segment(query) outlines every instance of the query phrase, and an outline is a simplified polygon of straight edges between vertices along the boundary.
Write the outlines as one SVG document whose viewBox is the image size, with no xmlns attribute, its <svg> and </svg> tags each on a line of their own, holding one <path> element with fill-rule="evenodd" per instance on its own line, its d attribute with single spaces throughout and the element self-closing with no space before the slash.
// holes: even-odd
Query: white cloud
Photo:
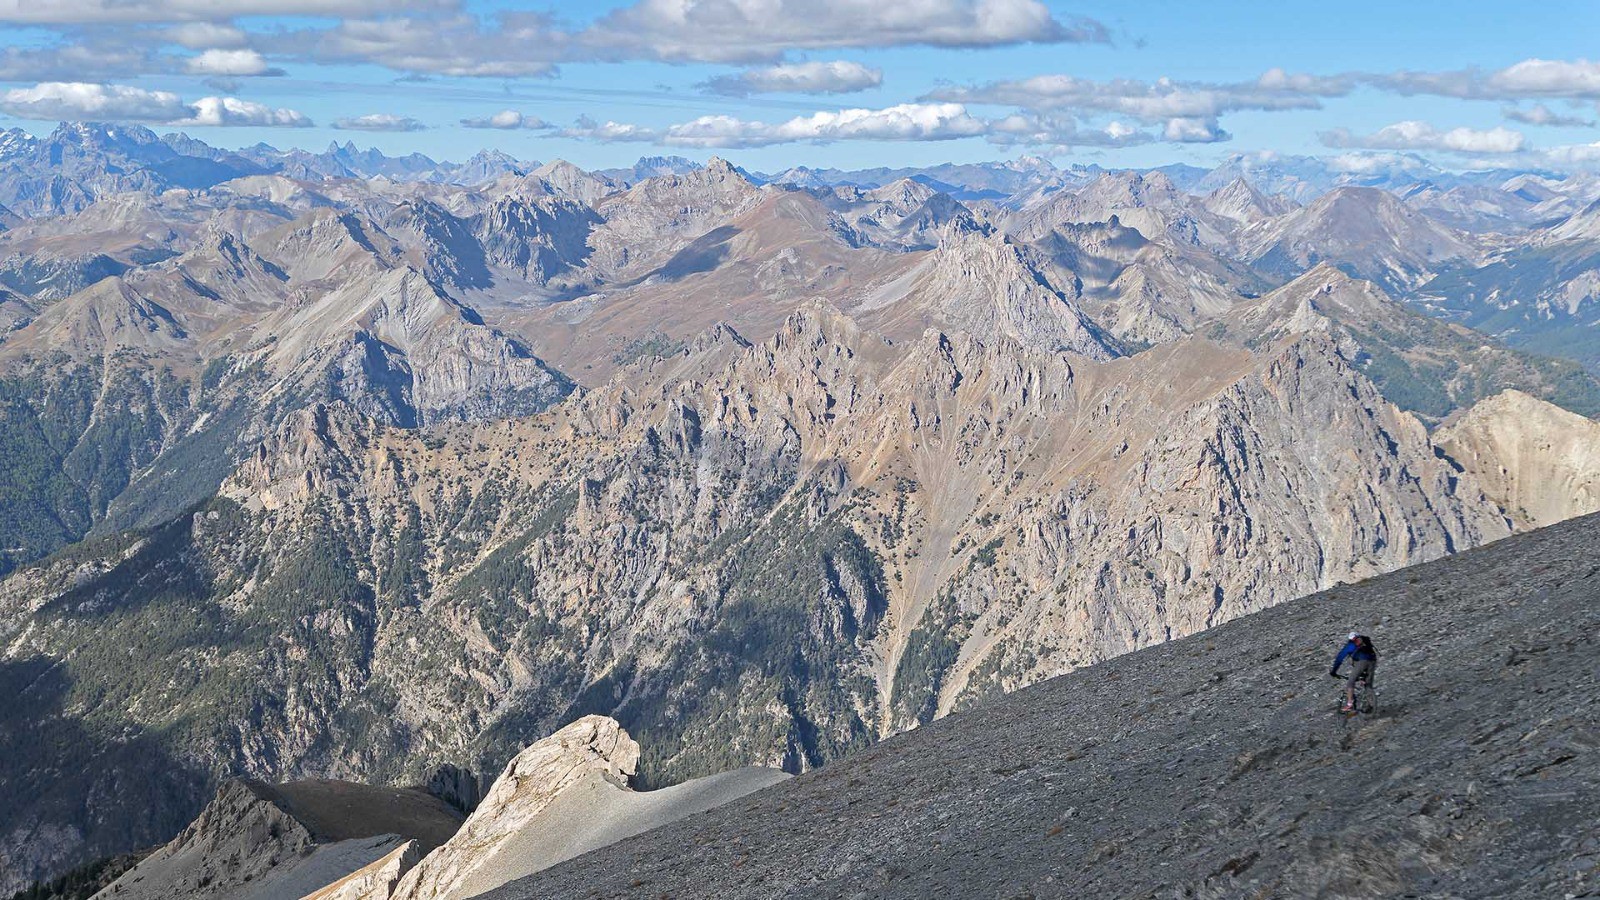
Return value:
<svg viewBox="0 0 1600 900">
<path fill-rule="evenodd" d="M 1501 154 L 1514 153 L 1524 149 L 1526 142 L 1523 133 L 1502 127 L 1480 130 L 1463 127 L 1442 131 L 1425 122 L 1410 120 L 1388 125 L 1369 135 L 1356 135 L 1344 127 L 1319 134 L 1323 144 L 1329 147 L 1400 150 L 1439 150 L 1468 154 Z"/>
<path fill-rule="evenodd" d="M 172 42 L 189 49 L 200 50 L 211 48 L 234 48 L 246 46 L 248 38 L 244 31 L 235 26 L 208 22 L 188 22 L 162 30 L 161 36 Z"/>
<path fill-rule="evenodd" d="M 600 122 L 585 117 L 579 119 L 575 125 L 560 132 L 560 136 L 604 142 L 660 142 L 663 138 L 663 131 L 633 124 L 612 121 Z"/>
<path fill-rule="evenodd" d="M 1415 72 L 1407 71 L 1364 75 L 1363 80 L 1374 86 L 1404 95 L 1425 94 L 1471 99 L 1509 100 L 1542 98 L 1551 99 L 1600 99 L 1600 62 L 1582 59 L 1566 61 L 1530 58 L 1501 69 L 1487 73 L 1477 68 L 1438 72 Z"/>
<path fill-rule="evenodd" d="M 1165 141 L 1183 143 L 1210 143 L 1231 140 L 1232 135 L 1221 128 L 1215 119 L 1202 117 L 1179 117 L 1168 120 L 1163 130 L 1163 137 Z"/>
<path fill-rule="evenodd" d="M 1552 147 L 1542 151 L 1540 155 L 1549 162 L 1562 167 L 1588 167 L 1600 163 L 1600 142 Z"/>
<path fill-rule="evenodd" d="M 448 9 L 457 6 L 455 0 L 0 0 L 0 23 L 93 25 L 136 22 L 225 22 L 238 16 L 293 16 L 343 17 L 406 10 Z"/>
<path fill-rule="evenodd" d="M 277 109 L 231 97 L 205 97 L 193 102 L 184 101 L 178 94 L 126 86 L 75 82 L 46 82 L 27 88 L 11 89 L 0 95 L 0 110 L 21 118 L 48 120 L 72 120 L 93 119 L 201 126 L 253 125 L 258 126 L 297 127 L 311 125 L 310 119 L 293 110 Z"/>
<path fill-rule="evenodd" d="M 486 19 L 475 15 L 351 17 L 332 25 L 256 35 L 252 45 L 276 55 L 326 63 L 372 63 L 408 73 L 495 77 L 548 76 L 559 63 L 655 60 L 736 63 L 782 63 L 791 51 L 900 46 L 988 47 L 1027 43 L 1102 42 L 1109 39 L 1106 27 L 1091 20 L 1059 20 L 1038 0 L 638 0 L 578 29 L 560 27 L 548 14 L 502 11 Z"/>
<path fill-rule="evenodd" d="M 1512 96 L 1541 97 L 1600 97 L 1600 63 L 1587 60 L 1564 61 L 1533 58 L 1516 63 L 1493 74 L 1487 81 L 1490 88 Z"/>
<path fill-rule="evenodd" d="M 937 141 L 982 136 L 989 132 L 990 124 L 973 117 L 960 104 L 904 104 L 881 109 L 847 109 L 819 112 L 774 124 L 722 115 L 710 115 L 660 129 L 613 122 L 599 124 L 586 120 L 562 132 L 563 136 L 610 142 L 649 142 L 671 146 L 705 148 L 748 148 L 800 142 L 822 143 L 845 140 L 902 141 Z"/>
<path fill-rule="evenodd" d="M 991 143 L 1003 146 L 1021 146 L 1043 148 L 1050 155 L 1060 155 L 1079 147 L 1120 147 L 1149 143 L 1154 140 L 1153 135 L 1120 121 L 1114 121 L 1101 128 L 1084 128 L 1071 115 L 1016 113 L 991 122 L 988 137 Z"/>
<path fill-rule="evenodd" d="M 334 129 L 379 132 L 412 132 L 424 130 L 428 127 L 414 118 L 385 113 L 378 113 L 337 119 L 333 124 Z"/>
<path fill-rule="evenodd" d="M 188 117 L 190 110 L 178 94 L 161 91 L 153 91 L 127 86 L 72 82 L 44 82 L 29 88 L 10 89 L 0 96 L 0 108 L 14 116 L 33 119 L 112 119 L 148 122 L 169 122 Z"/>
<path fill-rule="evenodd" d="M 193 116 L 189 119 L 170 123 L 176 125 L 205 126 L 310 127 L 313 123 L 309 118 L 294 110 L 274 108 L 258 103 L 231 97 L 205 97 L 192 103 Z"/>
<path fill-rule="evenodd" d="M 1016 106 L 1032 110 L 1103 111 L 1129 116 L 1151 125 L 1173 119 L 1212 119 L 1223 113 L 1242 110 L 1320 109 L 1321 98 L 1346 94 L 1352 86 L 1350 79 L 1291 74 L 1275 68 L 1254 81 L 1234 83 L 1180 82 L 1165 78 L 1150 82 L 1128 79 L 1098 81 L 1067 75 L 1045 75 L 968 87 L 939 89 L 924 99 Z"/>
<path fill-rule="evenodd" d="M 510 130 L 519 129 L 542 130 L 555 127 L 549 123 L 535 116 L 527 116 L 516 110 L 506 109 L 487 117 L 465 118 L 460 121 L 462 125 L 469 128 Z"/>
<path fill-rule="evenodd" d="M 1594 120 L 1575 115 L 1565 115 L 1554 111 L 1543 104 L 1536 104 L 1526 109 L 1513 106 L 1502 107 L 1502 114 L 1509 120 L 1531 125 L 1559 127 L 1592 127 L 1596 124 Z"/>
<path fill-rule="evenodd" d="M 559 133 L 564 137 L 606 142 L 635 142 L 694 148 L 748 148 L 790 143 L 826 143 L 836 141 L 938 141 L 980 137 L 1000 146 L 1041 148 L 1056 155 L 1078 147 L 1124 147 L 1155 141 L 1154 135 L 1117 120 L 1103 127 L 1083 127 L 1069 116 L 1018 113 L 995 119 L 978 118 L 958 103 L 910 103 L 879 109 L 847 109 L 819 112 L 778 123 L 745 120 L 729 115 L 709 115 L 661 128 L 609 121 L 601 123 L 586 118 Z"/>
<path fill-rule="evenodd" d="M 1369 175 L 1398 169 L 1403 170 L 1413 165 L 1417 160 L 1413 157 L 1390 153 L 1346 153 L 1336 155 L 1326 160 L 1330 169 L 1337 172 L 1359 175 Z"/>
<path fill-rule="evenodd" d="M 736 74 L 714 77 L 701 85 L 711 92 L 737 96 L 768 93 L 798 93 L 817 94 L 854 92 L 877 87 L 882 83 L 882 71 L 853 61 L 816 61 L 811 62 L 784 64 L 747 70 Z"/>
<path fill-rule="evenodd" d="M 550 76 L 569 36 L 553 28 L 547 16 L 529 13 L 501 13 L 491 24 L 469 15 L 425 19 L 401 17 L 347 20 L 327 29 L 306 29 L 258 37 L 257 44 L 277 55 L 291 56 L 322 64 L 369 63 L 408 73 L 455 76 L 500 77 Z"/>
<path fill-rule="evenodd" d="M 749 62 L 776 60 L 789 50 L 900 46 L 983 47 L 1027 43 L 1106 42 L 1109 38 L 1106 26 L 1089 19 L 1061 21 L 1037 0 L 755 0 L 642 0 L 612 12 L 573 37 L 579 45 L 606 58 L 655 58 L 680 61 Z"/>
<path fill-rule="evenodd" d="M 0 50 L 0 81 L 23 82 L 81 82 L 87 80 L 109 80 L 171 69 L 170 61 L 159 57 L 148 47 L 66 44 L 58 46 L 36 47 L 8 47 Z"/>
<path fill-rule="evenodd" d="M 226 77 L 237 77 L 283 75 L 283 70 L 270 67 L 264 57 L 258 51 L 247 49 L 208 49 L 187 61 L 186 69 L 191 74 Z"/>
</svg>

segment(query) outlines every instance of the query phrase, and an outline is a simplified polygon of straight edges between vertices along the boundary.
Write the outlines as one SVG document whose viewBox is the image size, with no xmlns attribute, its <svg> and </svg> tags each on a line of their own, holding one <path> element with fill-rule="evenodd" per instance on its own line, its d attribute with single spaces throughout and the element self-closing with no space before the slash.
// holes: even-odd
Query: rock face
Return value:
<svg viewBox="0 0 1600 900">
<path fill-rule="evenodd" d="M 964 332 L 984 341 L 1010 340 L 1026 346 L 1102 359 L 1118 355 L 1114 343 L 1080 308 L 1075 290 L 1072 297 L 1053 289 L 1023 258 L 1017 246 L 1007 237 L 948 227 L 941 232 L 939 246 L 927 255 L 919 266 L 869 300 L 856 314 L 863 322 L 892 335 L 918 334 L 928 327 Z"/>
<path fill-rule="evenodd" d="M 1435 438 L 1440 448 L 1477 480 L 1489 495 L 1505 509 L 1520 529 L 1537 528 L 1600 510 L 1600 424 L 1518 391 L 1507 391 L 1479 402 L 1464 414 L 1440 428 Z"/>
<path fill-rule="evenodd" d="M 1359 898 L 1381 896 L 1538 897 L 1586 896 L 1600 889 L 1600 752 L 1596 752 L 1600 578 L 1591 550 L 1600 542 L 1600 517 L 1590 516 L 1241 618 L 1194 637 L 1138 652 L 1009 695 L 888 740 L 857 756 L 697 817 L 616 844 L 484 895 L 486 900 L 568 897 L 1041 897 L 1126 896 Z M 1325 675 L 1332 656 L 1352 626 L 1372 635 L 1379 650 L 1377 713 L 1348 720 L 1334 713 L 1340 686 Z"/>
<path fill-rule="evenodd" d="M 71 649 L 79 685 L 7 707 L 16 722 L 51 704 L 89 709 L 137 735 L 164 725 L 153 710 L 197 710 L 168 741 L 201 768 L 297 779 L 338 766 L 397 782 L 446 757 L 493 769 L 531 741 L 587 712 L 611 714 L 652 747 L 639 766 L 647 787 L 754 764 L 803 772 L 999 692 L 1187 634 L 1324 587 L 1450 553 L 1506 534 L 1501 510 L 1438 455 L 1423 425 L 1387 402 L 1326 334 L 1290 332 L 1252 351 L 1192 337 L 1133 356 L 1102 361 L 937 330 L 892 343 L 823 306 L 794 313 L 772 339 L 753 344 L 722 328 L 674 355 L 636 361 L 615 381 L 533 418 L 417 433 L 371 422 L 339 403 L 294 415 L 258 443 L 220 496 L 138 542 L 25 570 L 0 585 L 0 632 L 14 657 L 50 659 Z M 127 677 L 128 644 L 151 649 L 139 672 L 195 665 L 196 681 L 177 695 L 164 679 Z M 193 793 L 173 793 L 160 809 L 131 807 L 129 821 L 190 814 Z M 248 714 L 205 704 L 240 692 L 260 699 Z M 250 667 L 199 664 L 247 653 Z M 257 740 L 242 747 L 226 738 L 243 727 Z"/>
<path fill-rule="evenodd" d="M 326 886 L 306 895 L 302 900 L 387 900 L 404 873 L 414 867 L 421 857 L 415 841 L 408 841 L 385 856 Z"/>
<path fill-rule="evenodd" d="M 445 841 L 461 823 L 460 814 L 429 794 L 414 790 L 394 790 L 342 782 L 320 781 L 271 786 L 247 780 L 235 780 L 224 783 L 207 809 L 173 841 L 151 855 L 95 896 L 106 898 L 256 898 L 301 897 L 336 881 L 345 883 L 332 897 L 348 898 L 378 896 L 371 892 L 410 860 Z"/>
<path fill-rule="evenodd" d="M 113 126 L 67 126 L 47 140 L 0 131 L 0 198 L 21 198 L 0 231 L 0 576 L 0 755 L 20 776 L 0 782 L 0 894 L 80 863 L 167 841 L 202 810 L 223 777 L 425 782 L 443 760 L 494 772 L 530 743 L 587 714 L 610 714 L 646 745 L 635 780 L 646 788 L 753 765 L 805 772 L 982 699 L 1348 580 L 1441 556 L 1504 535 L 1507 514 L 1473 474 L 1450 465 L 1425 426 L 1508 386 L 1585 413 L 1600 411 L 1600 381 L 1510 352 L 1477 332 L 1415 316 L 1328 264 L 1280 284 L 1320 258 L 1411 284 L 1454 254 L 1453 235 L 1387 194 L 1350 193 L 1297 210 L 1238 182 L 1204 200 L 1186 192 L 1201 173 L 1063 171 L 1036 160 L 918 170 L 788 173 L 806 189 L 764 183 L 726 162 L 647 161 L 617 180 L 485 154 L 460 167 L 336 145 L 323 153 L 213 150 L 193 139 Z M 1583 184 L 1523 179 L 1532 222 L 1586 207 Z M 1338 179 L 1291 180 L 1308 162 L 1280 160 L 1275 184 L 1308 198 Z M 600 779 L 584 795 L 605 808 L 652 802 Z M 1593 222 L 1581 213 L 1546 239 L 1578 244 Z M 471 786 L 449 775 L 437 789 L 467 810 Z"/>
<path fill-rule="evenodd" d="M 466 900 L 513 880 L 606 844 L 716 806 L 788 778 L 776 770 L 750 769 L 725 773 L 646 793 L 635 793 L 626 786 L 638 763 L 639 747 L 613 719 L 588 715 L 534 744 L 515 757 L 456 836 L 405 875 L 389 896 L 392 900 Z"/>
<path fill-rule="evenodd" d="M 1261 270 L 1287 276 L 1299 275 L 1326 260 L 1357 277 L 1372 281 L 1397 294 L 1423 284 L 1447 266 L 1471 256 L 1473 248 L 1463 236 L 1408 207 L 1385 190 L 1367 187 L 1341 187 L 1286 215 L 1257 223 L 1239 238 L 1244 257 Z"/>
<path fill-rule="evenodd" d="M 1114 217 L 1128 227 L 1138 230 L 1146 239 L 1215 248 L 1226 247 L 1234 223 L 1211 212 L 1196 198 L 1184 194 L 1162 172 L 1142 173 L 1126 171 L 1104 174 L 1078 191 L 1063 190 L 1011 217 L 1007 224 L 1008 231 L 1025 239 L 1041 237 L 1066 224 L 1108 222 Z"/>
<path fill-rule="evenodd" d="M 1252 347 L 1293 334 L 1323 334 L 1337 343 L 1341 353 L 1373 383 L 1386 398 L 1432 424 L 1510 386 L 1584 413 L 1600 413 L 1600 391 L 1595 391 L 1573 363 L 1528 355 L 1485 341 L 1480 334 L 1422 315 L 1393 299 L 1376 284 L 1354 278 L 1331 263 L 1322 263 L 1294 280 L 1258 298 L 1241 302 L 1205 327 L 1205 334 Z"/>
<path fill-rule="evenodd" d="M 613 719 L 588 715 L 516 755 L 457 834 L 404 877 L 393 894 L 394 900 L 443 900 L 457 896 L 456 888 L 484 867 L 494 865 L 500 846 L 526 827 L 562 793 L 591 773 L 624 785 L 635 772 L 639 756 L 639 747 Z"/>
</svg>

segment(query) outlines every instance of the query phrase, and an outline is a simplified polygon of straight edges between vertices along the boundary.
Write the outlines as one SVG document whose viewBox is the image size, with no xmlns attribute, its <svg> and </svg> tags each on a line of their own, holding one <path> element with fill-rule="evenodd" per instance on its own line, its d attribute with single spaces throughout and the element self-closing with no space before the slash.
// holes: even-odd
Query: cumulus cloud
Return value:
<svg viewBox="0 0 1600 900">
<path fill-rule="evenodd" d="M 1358 135 L 1343 127 L 1319 134 L 1319 138 L 1325 146 L 1336 148 L 1384 149 L 1389 150 L 1439 150 L 1467 154 L 1508 154 L 1523 150 L 1526 144 L 1525 136 L 1520 132 L 1502 127 L 1484 130 L 1461 127 L 1442 131 L 1425 122 L 1410 120 L 1388 125 L 1369 135 Z"/>
<path fill-rule="evenodd" d="M 32 47 L 8 47 L 0 50 L 0 81 L 23 82 L 67 82 L 91 80 L 112 80 L 133 75 L 165 71 L 171 68 L 170 60 L 157 55 L 148 47 L 105 45 L 77 43 L 58 46 Z"/>
<path fill-rule="evenodd" d="M 1354 84 L 1349 78 L 1297 75 L 1275 68 L 1254 81 L 1231 83 L 1180 82 L 1164 78 L 1151 82 L 1129 79 L 1099 81 L 1067 75 L 1047 75 L 937 90 L 924 99 L 1015 106 L 1033 110 L 1103 111 L 1131 117 L 1152 125 L 1172 119 L 1213 119 L 1223 113 L 1242 110 L 1320 109 L 1322 98 L 1347 94 Z"/>
<path fill-rule="evenodd" d="M 332 127 L 336 129 L 375 132 L 413 132 L 426 130 L 427 126 L 413 118 L 386 113 L 377 113 L 353 117 L 342 118 L 335 120 Z"/>
<path fill-rule="evenodd" d="M 1540 156 L 1549 163 L 1561 167 L 1591 167 L 1600 164 L 1600 142 L 1552 147 L 1541 152 Z"/>
<path fill-rule="evenodd" d="M 1176 117 L 1168 120 L 1163 130 L 1163 139 L 1170 142 L 1185 143 L 1210 143 L 1231 140 L 1232 135 L 1221 128 L 1215 119 L 1200 117 Z"/>
<path fill-rule="evenodd" d="M 503 13 L 487 22 L 469 14 L 427 19 L 402 17 L 345 20 L 328 29 L 305 29 L 260 36 L 257 43 L 275 54 L 323 64 L 375 64 L 407 73 L 451 76 L 518 77 L 551 75 L 564 46 L 569 43 L 569 36 L 555 29 L 547 16 L 531 13 Z"/>
<path fill-rule="evenodd" d="M 126 86 L 75 82 L 46 82 L 27 88 L 11 89 L 0 95 L 0 110 L 20 118 L 51 120 L 95 119 L 197 126 L 245 126 L 303 127 L 312 124 L 308 118 L 294 110 L 276 109 L 231 97 L 205 97 L 193 102 L 184 101 L 178 94 Z"/>
<path fill-rule="evenodd" d="M 823 143 L 848 140 L 895 141 L 936 141 L 982 136 L 989 132 L 989 124 L 972 116 L 960 104 L 903 104 L 882 109 L 847 109 L 819 112 L 777 123 L 744 120 L 727 115 L 711 115 L 659 129 L 614 122 L 597 123 L 585 120 L 562 132 L 562 136 L 610 142 L 647 142 L 680 147 L 711 148 L 748 148 L 800 142 Z"/>
<path fill-rule="evenodd" d="M 209 22 L 189 22 L 160 30 L 161 37 L 186 48 L 196 50 L 204 50 L 210 48 L 234 48 L 246 46 L 248 38 L 244 31 L 236 26 Z"/>
<path fill-rule="evenodd" d="M 109 23 L 214 22 L 224 22 L 240 16 L 285 16 L 300 15 L 324 17 L 355 16 L 406 10 L 449 9 L 457 4 L 452 0 L 132 0 L 0 0 L 0 22 L 27 24 L 97 25 Z"/>
<path fill-rule="evenodd" d="M 1369 175 L 1415 168 L 1421 161 L 1415 157 L 1392 153 L 1342 153 L 1327 159 L 1326 163 L 1332 171 L 1358 175 Z"/>
<path fill-rule="evenodd" d="M 1594 120 L 1575 115 L 1566 115 L 1555 112 L 1543 104 L 1535 104 L 1530 108 L 1523 108 L 1512 106 L 1502 107 L 1502 114 L 1508 119 L 1525 124 L 1541 126 L 1568 127 L 1592 127 L 1596 124 Z"/>
<path fill-rule="evenodd" d="M 1509 95 L 1533 97 L 1574 97 L 1593 98 L 1600 97 L 1600 63 L 1587 60 L 1564 61 L 1533 58 L 1516 63 L 1491 75 L 1487 81 L 1491 88 Z"/>
<path fill-rule="evenodd" d="M 259 52 L 249 49 L 208 49 L 187 61 L 186 68 L 190 74 L 224 77 L 281 76 L 285 71 L 270 66 Z"/>
<path fill-rule="evenodd" d="M 885 2 L 881 0 L 640 0 L 632 5 L 613 11 L 573 37 L 578 45 L 602 56 L 655 58 L 679 61 L 750 62 L 778 60 L 788 50 L 902 46 L 985 47 L 1027 43 L 1108 42 L 1108 28 L 1092 19 L 1058 20 L 1040 0 L 918 0 L 914 2 Z"/>
<path fill-rule="evenodd" d="M 467 76 L 514 77 L 548 75 L 561 63 L 648 60 L 781 64 L 791 51 L 894 46 L 988 47 L 1027 43 L 1104 42 L 1110 32 L 1092 19 L 1058 19 L 1038 0 L 917 0 L 908 4 L 873 0 L 636 0 L 579 29 L 567 28 L 540 12 L 500 12 L 486 19 L 473 15 L 350 17 L 330 27 L 314 27 L 257 35 L 252 44 L 275 55 L 327 63 L 372 63 L 409 73 Z"/>
<path fill-rule="evenodd" d="M 1549 99 L 1600 99 L 1600 62 L 1585 60 L 1550 60 L 1531 58 L 1498 70 L 1467 69 L 1439 72 L 1403 72 L 1364 75 L 1363 80 L 1374 86 L 1404 95 L 1425 94 L 1471 99 L 1509 100 L 1542 98 Z"/>
<path fill-rule="evenodd" d="M 816 61 L 811 62 L 784 64 L 746 70 L 737 74 L 714 77 L 700 86 L 710 92 L 735 96 L 770 93 L 796 93 L 819 94 L 855 92 L 881 86 L 882 70 L 851 61 Z"/>
<path fill-rule="evenodd" d="M 310 127 L 313 123 L 309 118 L 294 110 L 273 108 L 266 105 L 233 97 L 206 97 L 191 103 L 192 117 L 171 123 L 176 125 L 205 126 Z"/>
<path fill-rule="evenodd" d="M 1052 155 L 1059 155 L 1081 147 L 1123 147 L 1153 142 L 1154 137 L 1147 132 L 1121 121 L 1113 121 L 1102 127 L 1085 127 L 1070 115 L 1017 113 L 992 121 L 987 137 L 990 142 L 1002 146 L 1020 146 L 1039 148 Z"/>
<path fill-rule="evenodd" d="M 791 143 L 825 143 L 837 141 L 939 141 L 981 137 L 998 146 L 1040 148 L 1055 154 L 1082 147 L 1124 147 L 1156 141 L 1154 134 L 1117 120 L 1101 127 L 1086 127 L 1068 115 L 1017 113 L 993 119 L 974 116 L 963 105 L 951 103 L 911 103 L 879 109 L 847 109 L 819 112 L 778 123 L 751 121 L 725 115 L 710 115 L 660 128 L 613 121 L 599 122 L 585 118 L 559 134 L 564 137 L 604 142 L 636 142 L 695 148 L 749 148 Z"/>
<path fill-rule="evenodd" d="M 462 125 L 469 128 L 512 130 L 519 129 L 542 130 L 553 128 L 551 124 L 535 116 L 528 116 L 516 110 L 506 109 L 487 117 L 467 118 L 460 120 Z"/>
</svg>

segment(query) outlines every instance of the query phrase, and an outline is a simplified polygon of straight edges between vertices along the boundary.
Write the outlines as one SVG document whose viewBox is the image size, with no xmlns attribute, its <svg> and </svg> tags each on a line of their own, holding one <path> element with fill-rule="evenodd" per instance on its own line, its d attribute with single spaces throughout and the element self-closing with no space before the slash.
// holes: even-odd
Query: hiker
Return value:
<svg viewBox="0 0 1600 900">
<path fill-rule="evenodd" d="M 1330 671 L 1330 676 L 1338 678 L 1340 668 L 1347 658 L 1351 661 L 1352 667 L 1347 681 L 1345 702 L 1342 711 L 1347 712 L 1353 711 L 1356 684 L 1359 679 L 1365 678 L 1369 686 L 1373 686 L 1377 655 L 1370 638 L 1352 631 L 1347 638 L 1347 642 L 1339 652 Z"/>
</svg>

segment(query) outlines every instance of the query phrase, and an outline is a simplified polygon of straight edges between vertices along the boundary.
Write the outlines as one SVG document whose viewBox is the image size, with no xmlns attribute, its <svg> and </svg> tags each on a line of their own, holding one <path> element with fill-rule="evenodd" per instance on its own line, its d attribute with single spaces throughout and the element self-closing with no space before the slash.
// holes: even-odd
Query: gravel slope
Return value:
<svg viewBox="0 0 1600 900">
<path fill-rule="evenodd" d="M 890 740 L 860 755 L 701 814 L 598 850 L 492 892 L 485 898 L 1068 897 L 1564 897 L 1600 892 L 1600 518 L 1590 516 L 1232 621 L 1195 637 L 1129 655 L 1041 684 Z M 1337 687 L 1325 672 L 1344 632 L 1355 625 L 1372 635 L 1380 652 L 1380 714 L 1347 721 L 1333 712 Z"/>
<path fill-rule="evenodd" d="M 533 873 L 588 851 L 717 806 L 761 788 L 790 779 L 786 773 L 770 768 L 748 767 L 705 777 L 651 792 L 635 792 L 619 787 L 598 774 L 592 774 L 563 792 L 527 826 L 496 849 L 488 864 L 471 873 L 446 899 L 472 898 L 517 878 Z"/>
</svg>

